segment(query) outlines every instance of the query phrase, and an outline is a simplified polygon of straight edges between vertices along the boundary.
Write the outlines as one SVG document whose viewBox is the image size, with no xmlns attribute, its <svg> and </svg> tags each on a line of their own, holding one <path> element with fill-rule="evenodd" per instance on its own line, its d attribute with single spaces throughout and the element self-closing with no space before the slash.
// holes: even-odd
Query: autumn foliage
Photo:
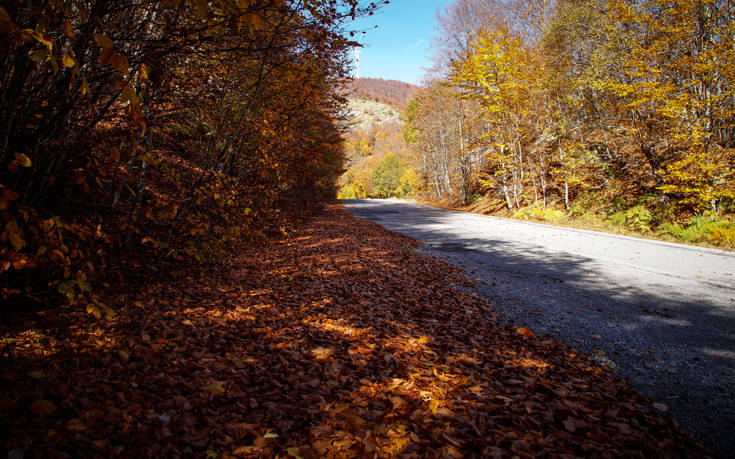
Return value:
<svg viewBox="0 0 735 459">
<path fill-rule="evenodd" d="M 293 457 L 297 458 L 390 457 L 513 457 L 706 457 L 706 452 L 670 420 L 652 413 L 646 400 L 585 355 L 529 330 L 500 323 L 490 304 L 458 287 L 469 285 L 456 268 L 414 251 L 417 242 L 352 216 L 335 206 L 284 238 L 272 240 L 256 254 L 240 249 L 202 276 L 180 282 L 186 293 L 165 282 L 153 282 L 136 291 L 115 292 L 117 316 L 109 321 L 94 321 L 77 307 L 67 306 L 0 328 L 6 339 L 0 353 L 4 366 L 0 381 L 0 449 L 31 457 L 107 456 L 130 457 Z"/>
<path fill-rule="evenodd" d="M 158 272 L 154 265 L 170 261 L 203 263 L 219 259 L 232 239 L 283 231 L 291 221 L 334 195 L 334 181 L 341 171 L 339 112 L 343 101 L 337 92 L 347 73 L 346 51 L 351 44 L 345 26 L 353 18 L 373 12 L 380 2 L 358 4 L 357 0 L 252 0 L 228 1 L 174 0 L 138 1 L 59 1 L 6 2 L 0 9 L 0 61 L 2 65 L 0 127 L 0 294 L 9 303 L 45 302 L 59 293 L 69 301 L 83 299 L 95 316 L 112 313 L 93 293 L 94 279 Z"/>
<path fill-rule="evenodd" d="M 413 142 L 419 154 L 420 195 L 432 200 L 466 205 L 482 196 L 513 213 L 531 208 L 545 210 L 547 205 L 570 212 L 587 212 L 591 199 L 614 212 L 650 213 L 646 224 L 651 226 L 706 212 L 719 215 L 735 212 L 735 137 L 733 127 L 735 85 L 734 16 L 732 2 L 720 1 L 617 0 L 544 2 L 456 0 L 439 16 L 441 37 L 437 52 L 438 77 L 420 92 L 408 110 Z M 726 237 L 735 243 L 735 231 Z"/>
<path fill-rule="evenodd" d="M 394 80 L 387 80 L 379 78 L 358 78 L 351 81 L 349 85 L 350 95 L 354 97 L 374 100 L 397 108 L 402 111 L 406 109 L 410 101 L 417 92 L 419 88 L 411 84 Z"/>
</svg>

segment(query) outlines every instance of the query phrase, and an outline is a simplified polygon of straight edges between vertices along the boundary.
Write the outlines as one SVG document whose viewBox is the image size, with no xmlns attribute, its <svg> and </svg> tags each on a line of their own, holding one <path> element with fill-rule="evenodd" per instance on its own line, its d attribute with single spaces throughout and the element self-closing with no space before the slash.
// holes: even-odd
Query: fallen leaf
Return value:
<svg viewBox="0 0 735 459">
<path fill-rule="evenodd" d="M 40 399 L 32 403 L 29 407 L 32 412 L 40 416 L 45 416 L 52 413 L 57 410 L 56 405 L 49 401 L 44 399 Z"/>
<path fill-rule="evenodd" d="M 222 384 L 223 383 L 213 383 L 202 387 L 201 389 L 206 392 L 218 395 L 225 393 L 226 391 Z"/>
<path fill-rule="evenodd" d="M 667 412 L 668 410 L 668 406 L 665 404 L 656 402 L 651 405 L 656 409 L 662 412 Z"/>
<path fill-rule="evenodd" d="M 523 336 L 532 337 L 534 336 L 534 333 L 528 328 L 524 327 L 520 327 L 516 329 L 516 331 L 517 333 L 523 335 Z"/>
</svg>

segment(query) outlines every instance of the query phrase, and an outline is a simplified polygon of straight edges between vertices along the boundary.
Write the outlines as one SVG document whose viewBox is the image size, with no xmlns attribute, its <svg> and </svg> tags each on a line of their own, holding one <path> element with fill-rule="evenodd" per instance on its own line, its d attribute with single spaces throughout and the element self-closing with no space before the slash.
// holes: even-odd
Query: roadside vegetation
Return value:
<svg viewBox="0 0 735 459">
<path fill-rule="evenodd" d="M 411 195 L 416 200 L 494 214 L 734 249 L 735 245 L 735 85 L 734 8 L 728 1 L 690 2 L 612 0 L 541 3 L 520 1 L 456 0 L 439 15 L 435 71 L 408 106 L 404 135 L 412 150 L 407 165 L 416 172 Z"/>
<path fill-rule="evenodd" d="M 239 239 L 252 240 L 287 231 L 296 220 L 311 213 L 336 194 L 335 182 L 342 170 L 342 91 L 349 74 L 350 31 L 346 28 L 352 19 L 373 13 L 385 2 L 360 3 L 356 0 L 191 1 L 61 1 L 11 2 L 0 7 L 0 60 L 3 64 L 0 117 L 0 297 L 4 311 L 66 302 L 82 304 L 97 318 L 114 312 L 97 297 L 98 290 L 112 284 L 180 276 L 189 267 L 218 262 Z"/>
</svg>

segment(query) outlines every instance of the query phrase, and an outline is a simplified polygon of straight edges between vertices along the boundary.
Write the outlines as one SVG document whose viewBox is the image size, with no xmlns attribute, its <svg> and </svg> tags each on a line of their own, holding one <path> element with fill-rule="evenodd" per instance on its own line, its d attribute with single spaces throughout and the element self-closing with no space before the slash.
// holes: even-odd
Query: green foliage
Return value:
<svg viewBox="0 0 735 459">
<path fill-rule="evenodd" d="M 640 204 L 629 209 L 625 213 L 625 224 L 631 228 L 641 232 L 650 232 L 651 230 L 650 224 L 652 216 L 650 211 L 645 207 Z"/>
<path fill-rule="evenodd" d="M 699 243 L 706 242 L 726 247 L 735 247 L 735 221 L 724 219 L 708 213 L 704 213 L 690 218 L 685 226 L 682 226 L 677 223 L 662 223 L 657 229 L 660 233 L 672 236 L 680 240 L 690 243 Z"/>
<path fill-rule="evenodd" d="M 625 211 L 619 211 L 621 212 L 616 212 L 608 216 L 608 218 L 609 222 L 616 226 L 623 227 L 626 223 L 627 215 Z"/>
<path fill-rule="evenodd" d="M 395 197 L 403 192 L 398 189 L 405 171 L 396 155 L 391 153 L 384 157 L 381 161 L 377 163 L 371 172 L 371 176 L 375 185 L 373 189 L 374 197 L 382 198 Z"/>
</svg>

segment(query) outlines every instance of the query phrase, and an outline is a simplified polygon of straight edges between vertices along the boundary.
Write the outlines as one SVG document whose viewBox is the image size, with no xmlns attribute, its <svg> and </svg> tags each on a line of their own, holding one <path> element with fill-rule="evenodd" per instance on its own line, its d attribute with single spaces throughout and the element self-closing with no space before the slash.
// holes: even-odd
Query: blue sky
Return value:
<svg viewBox="0 0 735 459">
<path fill-rule="evenodd" d="M 449 4 L 453 0 L 391 0 L 389 5 L 384 6 L 380 12 L 372 16 L 355 21 L 349 28 L 356 30 L 366 30 L 363 41 L 364 47 L 360 56 L 360 76 L 398 80 L 419 85 L 425 73 L 423 69 L 431 66 L 430 53 L 430 39 L 435 33 L 435 11 Z"/>
</svg>

